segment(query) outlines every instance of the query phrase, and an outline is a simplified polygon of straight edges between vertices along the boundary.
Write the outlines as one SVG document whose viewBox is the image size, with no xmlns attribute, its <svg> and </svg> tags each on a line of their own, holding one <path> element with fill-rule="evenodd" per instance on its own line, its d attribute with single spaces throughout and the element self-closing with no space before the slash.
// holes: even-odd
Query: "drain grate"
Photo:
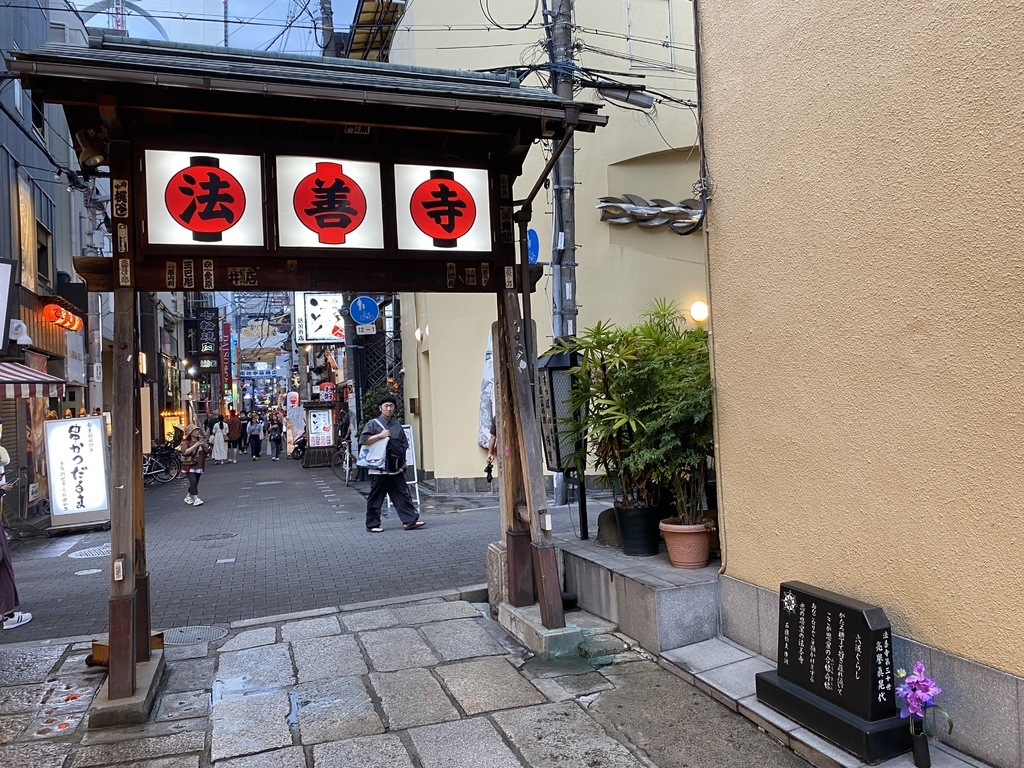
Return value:
<svg viewBox="0 0 1024 768">
<path fill-rule="evenodd" d="M 67 554 L 69 558 L 76 558 L 109 557 L 111 553 L 110 544 L 106 544 L 101 546 L 89 548 Z"/>
<path fill-rule="evenodd" d="M 211 534 L 203 535 L 190 539 L 193 541 L 211 541 L 227 539 L 237 536 L 239 534 L 233 533 L 221 533 L 217 534 Z"/>
<path fill-rule="evenodd" d="M 221 639 L 228 635 L 228 630 L 220 627 L 210 626 L 187 626 L 167 630 L 163 632 L 165 645 L 187 645 L 213 642 Z"/>
</svg>

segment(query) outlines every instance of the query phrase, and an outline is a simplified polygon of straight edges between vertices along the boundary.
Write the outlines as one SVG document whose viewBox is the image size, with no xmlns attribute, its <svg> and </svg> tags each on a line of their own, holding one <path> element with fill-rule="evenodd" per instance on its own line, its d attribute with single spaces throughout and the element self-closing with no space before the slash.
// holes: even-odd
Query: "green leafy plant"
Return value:
<svg viewBox="0 0 1024 768">
<path fill-rule="evenodd" d="M 404 399 L 398 393 L 398 389 L 393 379 L 388 379 L 383 381 L 379 381 L 367 388 L 360 401 L 363 417 L 366 422 L 380 415 L 380 410 L 377 404 L 379 399 L 387 395 L 396 396 L 397 404 L 393 419 L 397 419 L 398 423 L 404 423 Z"/>
<path fill-rule="evenodd" d="M 685 319 L 674 302 L 659 298 L 649 305 L 636 323 L 625 327 L 601 321 L 577 337 L 559 341 L 556 350 L 575 352 L 579 362 L 570 372 L 574 379 L 569 403 L 578 416 L 564 423 L 585 446 L 573 458 L 580 469 L 590 460 L 611 485 L 615 505 L 622 507 L 656 507 L 666 489 L 673 493 L 676 515 L 681 524 L 700 524 L 705 516 L 702 506 L 710 456 L 713 448 L 712 393 L 707 332 L 702 328 L 685 326 Z"/>
</svg>

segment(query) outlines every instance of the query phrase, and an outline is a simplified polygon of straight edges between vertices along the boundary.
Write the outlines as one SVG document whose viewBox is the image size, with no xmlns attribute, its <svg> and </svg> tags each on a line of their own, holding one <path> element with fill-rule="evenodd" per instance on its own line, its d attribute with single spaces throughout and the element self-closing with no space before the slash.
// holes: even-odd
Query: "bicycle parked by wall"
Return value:
<svg viewBox="0 0 1024 768">
<path fill-rule="evenodd" d="M 144 485 L 149 486 L 155 482 L 161 484 L 169 482 L 177 476 L 173 469 L 173 464 L 161 457 L 156 456 L 152 454 L 143 454 L 143 481 Z"/>
</svg>

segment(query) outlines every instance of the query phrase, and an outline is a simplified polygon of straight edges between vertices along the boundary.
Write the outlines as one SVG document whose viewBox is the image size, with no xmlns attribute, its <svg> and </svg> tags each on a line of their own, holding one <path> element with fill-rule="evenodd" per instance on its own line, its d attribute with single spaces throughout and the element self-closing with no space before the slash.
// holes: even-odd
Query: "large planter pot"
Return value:
<svg viewBox="0 0 1024 768">
<path fill-rule="evenodd" d="M 658 526 L 664 535 L 669 558 L 672 565 L 679 568 L 696 569 L 706 566 L 709 560 L 710 542 L 710 532 L 705 525 L 680 525 L 672 523 L 671 519 L 661 521 Z"/>
<path fill-rule="evenodd" d="M 658 526 L 660 519 L 660 513 L 658 507 L 648 508 L 624 508 L 616 507 L 615 512 L 624 554 L 635 556 L 654 555 L 658 553 L 660 545 L 660 536 Z"/>
</svg>

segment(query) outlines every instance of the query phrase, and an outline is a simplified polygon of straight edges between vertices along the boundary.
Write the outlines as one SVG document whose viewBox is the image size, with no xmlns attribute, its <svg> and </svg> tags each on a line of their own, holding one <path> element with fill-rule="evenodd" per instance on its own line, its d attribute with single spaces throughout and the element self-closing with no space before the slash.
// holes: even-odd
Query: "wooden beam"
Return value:
<svg viewBox="0 0 1024 768">
<path fill-rule="evenodd" d="M 429 262 L 394 259 L 378 256 L 372 259 L 274 258 L 263 258 L 215 256 L 212 260 L 212 288 L 203 283 L 203 257 L 191 259 L 151 257 L 134 261 L 134 287 L 140 291 L 311 291 L 486 293 L 496 293 L 504 288 L 506 273 L 495 261 L 440 260 Z M 75 270 L 85 281 L 89 291 L 108 292 L 116 288 L 115 259 L 100 257 L 79 257 L 74 259 Z M 193 283 L 186 285 L 183 277 L 184 261 L 192 261 L 191 268 L 196 276 Z M 531 292 L 542 274 L 541 268 L 537 268 L 530 274 Z M 519 285 L 516 270 L 510 268 L 508 279 Z"/>
<path fill-rule="evenodd" d="M 525 499 L 529 512 L 531 539 L 534 550 L 534 576 L 542 622 L 547 629 L 565 627 L 560 587 L 547 507 L 547 496 L 544 483 L 539 423 L 530 386 L 529 369 L 536 366 L 536 360 L 528 358 L 526 351 L 526 333 L 533 333 L 523 323 L 516 291 L 506 290 L 501 293 L 502 311 L 501 320 L 507 344 L 502 361 L 503 371 L 508 373 L 513 415 L 519 438 L 517 446 L 522 464 L 525 490 Z"/>
</svg>

